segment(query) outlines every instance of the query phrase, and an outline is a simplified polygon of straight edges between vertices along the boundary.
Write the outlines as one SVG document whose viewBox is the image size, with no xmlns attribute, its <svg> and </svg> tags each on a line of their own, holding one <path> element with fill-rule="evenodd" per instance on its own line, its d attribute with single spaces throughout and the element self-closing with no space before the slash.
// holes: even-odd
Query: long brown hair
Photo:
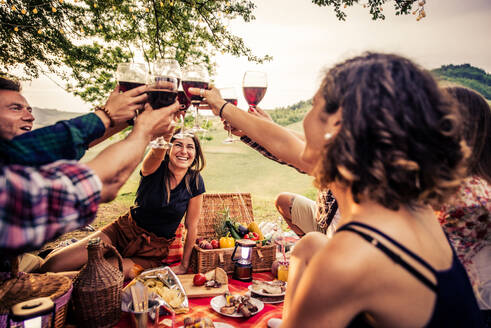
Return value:
<svg viewBox="0 0 491 328">
<path fill-rule="evenodd" d="M 491 184 L 491 108 L 483 97 L 478 93 L 472 90 L 462 87 L 447 87 L 446 90 L 460 103 L 460 107 L 464 121 L 464 126 L 463 135 L 468 145 L 471 149 L 471 154 L 467 162 L 469 175 L 476 175 L 484 179 Z"/>
<path fill-rule="evenodd" d="M 413 207 L 428 204 L 439 204 L 456 191 L 464 174 L 465 144 L 461 143 L 460 117 L 457 103 L 440 89 L 432 76 L 406 58 L 389 54 L 368 53 L 338 64 L 327 72 L 321 87 L 326 104 L 324 110 L 331 115 L 342 109 L 342 120 L 339 132 L 325 146 L 323 156 L 316 169 L 316 184 L 321 188 L 326 188 L 335 181 L 351 189 L 354 201 L 359 203 L 361 198 L 370 199 L 392 210 L 397 210 L 402 205 Z"/>
<path fill-rule="evenodd" d="M 196 184 L 196 188 L 198 188 L 199 184 L 198 174 L 204 169 L 205 165 L 205 160 L 201 145 L 197 136 L 192 136 L 193 141 L 195 146 L 195 157 L 184 178 L 186 186 L 187 191 L 191 194 L 190 182 L 194 179 Z M 173 173 L 169 170 L 169 152 L 166 152 L 163 162 L 167 165 L 164 165 L 164 185 L 166 190 L 167 196 L 167 202 L 171 201 L 170 200 L 171 187 L 170 185 L 171 181 L 171 177 L 174 177 Z M 171 137 L 171 143 L 177 138 Z M 177 130 L 173 133 L 175 135 L 180 132 Z"/>
</svg>

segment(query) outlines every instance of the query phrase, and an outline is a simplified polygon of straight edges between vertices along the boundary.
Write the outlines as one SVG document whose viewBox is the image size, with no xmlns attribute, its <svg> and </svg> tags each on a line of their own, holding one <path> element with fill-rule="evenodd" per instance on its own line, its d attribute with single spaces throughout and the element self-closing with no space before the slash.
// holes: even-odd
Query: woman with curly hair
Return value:
<svg viewBox="0 0 491 328">
<path fill-rule="evenodd" d="M 471 149 L 471 153 L 467 161 L 467 175 L 461 184 L 457 193 L 442 206 L 438 208 L 437 217 L 448 236 L 460 260 L 464 266 L 470 278 L 478 304 L 485 316 L 487 325 L 491 328 L 491 110 L 485 99 L 475 91 L 462 87 L 449 87 L 445 89 L 459 102 L 464 124 L 464 137 L 466 142 Z"/>
<path fill-rule="evenodd" d="M 329 70 L 313 100 L 313 107 L 304 119 L 305 149 L 291 148 L 302 152 L 302 160 L 315 164 L 316 185 L 320 188 L 330 188 L 337 200 L 342 219 L 340 227 L 331 240 L 317 232 L 309 233 L 295 246 L 290 261 L 289 279 L 281 327 L 341 327 L 361 323 L 384 327 L 480 327 L 481 318 L 468 278 L 440 226 L 431 207 L 442 202 L 456 191 L 464 174 L 466 148 L 460 137 L 459 115 L 455 103 L 439 89 L 432 76 L 405 58 L 394 55 L 370 53 L 344 61 Z M 273 123 L 253 117 L 222 100 L 217 90 L 191 90 L 195 94 L 203 93 L 214 112 L 254 139 L 254 133 L 263 133 L 272 138 L 282 138 L 282 129 Z"/>
</svg>

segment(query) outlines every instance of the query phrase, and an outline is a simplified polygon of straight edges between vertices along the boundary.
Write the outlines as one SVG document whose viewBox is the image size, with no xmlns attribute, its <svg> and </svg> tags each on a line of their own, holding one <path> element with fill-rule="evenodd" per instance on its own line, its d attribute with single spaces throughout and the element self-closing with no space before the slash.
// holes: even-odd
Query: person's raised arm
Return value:
<svg viewBox="0 0 491 328">
<path fill-rule="evenodd" d="M 160 110 L 152 110 L 149 104 L 145 104 L 145 110 L 135 121 L 135 125 L 132 131 L 127 138 L 110 146 L 105 149 L 95 158 L 86 164 L 94 170 L 101 180 L 103 184 L 102 193 L 102 201 L 109 201 L 115 198 L 119 189 L 126 181 L 143 157 L 145 149 L 151 139 L 168 133 L 172 128 L 172 123 L 175 114 L 179 109 L 179 105 L 176 101 L 173 105 Z"/>
<path fill-rule="evenodd" d="M 235 128 L 243 131 L 247 136 L 263 146 L 267 150 L 280 159 L 305 172 L 311 172 L 313 168 L 312 164 L 307 163 L 301 159 L 301 154 L 304 148 L 304 142 L 301 140 L 289 130 L 280 126 L 273 122 L 250 114 L 223 100 L 218 90 L 214 88 L 210 90 L 204 90 L 205 101 L 207 102 L 215 115 L 219 116 L 230 123 Z M 197 88 L 190 88 L 189 92 L 195 95 L 199 95 L 201 91 Z"/>
<path fill-rule="evenodd" d="M 105 129 L 105 132 L 103 136 L 90 142 L 89 147 L 91 147 L 105 140 L 109 137 L 119 132 L 128 126 L 127 121 L 136 117 L 138 112 L 142 110 L 144 102 L 147 100 L 147 95 L 145 92 L 147 86 L 141 86 L 122 93 L 119 92 L 119 86 L 118 84 L 108 98 L 104 107 L 108 114 L 102 110 L 96 110 L 95 113 L 104 125 Z M 111 126 L 111 121 L 112 119 L 113 126 Z"/>
</svg>

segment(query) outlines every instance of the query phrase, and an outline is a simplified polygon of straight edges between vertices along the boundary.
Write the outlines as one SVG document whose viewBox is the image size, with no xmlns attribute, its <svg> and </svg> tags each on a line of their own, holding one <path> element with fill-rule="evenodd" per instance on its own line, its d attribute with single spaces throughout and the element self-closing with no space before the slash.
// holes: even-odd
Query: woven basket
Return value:
<svg viewBox="0 0 491 328">
<path fill-rule="evenodd" d="M 78 327 L 95 327 L 99 328 L 108 327 L 112 327 L 119 321 L 121 313 L 121 293 L 124 278 L 123 273 L 122 258 L 116 249 L 110 245 L 102 244 L 99 238 L 90 239 L 87 247 L 88 251 L 88 261 L 76 277 L 74 283 L 73 304 Z M 118 261 L 119 270 L 106 261 L 103 254 L 103 248 L 107 248 L 114 253 Z"/>
<path fill-rule="evenodd" d="M 211 238 L 215 238 L 215 225 L 219 217 L 216 215 L 222 211 L 228 209 L 230 217 L 234 217 L 243 224 L 249 224 L 254 220 L 253 215 L 251 193 L 218 193 L 216 194 L 205 194 L 200 218 L 198 226 L 198 237 Z M 193 248 L 190 261 L 191 270 L 195 273 L 203 273 L 211 270 L 217 267 L 221 267 L 228 273 L 234 272 L 234 263 L 231 258 L 234 248 L 218 249 L 202 249 L 196 245 Z M 261 247 L 257 246 L 253 248 L 252 259 L 253 271 L 258 272 L 269 271 L 276 255 L 276 248 L 274 244 Z"/>
<path fill-rule="evenodd" d="M 32 299 L 42 297 L 50 297 L 55 305 L 55 322 L 54 327 L 59 328 L 64 326 L 66 317 L 68 304 L 72 291 L 72 281 L 67 277 L 56 274 L 39 274 L 17 273 L 17 265 L 13 265 L 11 274 L 7 274 L 11 277 L 0 282 L 0 327 L 6 327 L 9 319 L 9 313 L 12 306 L 18 303 Z M 51 327 L 52 314 L 42 315 L 42 327 Z M 25 326 L 21 323 L 20 327 Z"/>
</svg>

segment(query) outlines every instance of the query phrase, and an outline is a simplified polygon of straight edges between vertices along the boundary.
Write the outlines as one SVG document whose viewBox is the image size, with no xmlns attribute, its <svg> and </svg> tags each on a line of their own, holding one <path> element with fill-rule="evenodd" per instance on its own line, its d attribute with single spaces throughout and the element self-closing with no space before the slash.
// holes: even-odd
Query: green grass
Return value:
<svg viewBox="0 0 491 328">
<path fill-rule="evenodd" d="M 294 169 L 285 165 L 281 165 L 264 157 L 241 142 L 230 144 L 221 143 L 226 137 L 226 131 L 222 130 L 222 125 L 217 119 L 213 117 L 213 126 L 209 134 L 214 138 L 209 141 L 201 140 L 207 165 L 202 173 L 204 179 L 207 192 L 211 193 L 228 192 L 250 192 L 253 197 L 253 204 L 254 216 L 258 221 L 275 219 L 279 215 L 274 206 L 274 198 L 279 193 L 285 191 L 298 193 L 310 198 L 314 198 L 316 194 L 315 189 L 312 184 L 312 177 L 299 173 Z M 118 198 L 113 202 L 121 202 L 129 206 L 133 203 L 139 180 L 139 165 L 127 182 L 121 189 Z M 120 137 L 113 138 L 89 150 L 81 161 L 89 161 L 110 143 L 116 141 Z M 301 131 L 302 126 L 300 121 L 288 127 L 293 129 Z"/>
</svg>

